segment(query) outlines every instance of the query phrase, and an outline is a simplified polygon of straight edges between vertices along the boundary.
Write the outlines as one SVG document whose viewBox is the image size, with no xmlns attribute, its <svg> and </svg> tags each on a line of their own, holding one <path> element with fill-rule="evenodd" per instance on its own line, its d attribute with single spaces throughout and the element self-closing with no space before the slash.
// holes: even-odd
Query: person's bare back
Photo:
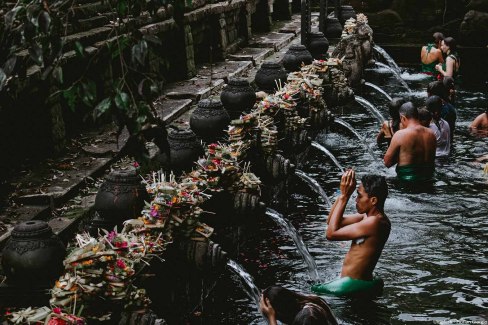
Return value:
<svg viewBox="0 0 488 325">
<path fill-rule="evenodd" d="M 403 181 L 427 181 L 433 178 L 434 170 L 434 163 L 436 151 L 436 138 L 433 132 L 428 128 L 421 125 L 418 119 L 418 112 L 415 106 L 410 101 L 401 106 L 399 111 L 402 129 L 395 133 L 388 149 L 384 157 L 384 163 L 386 167 L 390 167 L 396 164 L 397 177 Z"/>
<path fill-rule="evenodd" d="M 398 154 L 398 158 L 397 162 L 398 166 L 402 166 L 406 165 L 415 164 L 433 163 L 435 158 L 436 141 L 435 136 L 431 130 L 417 123 L 395 133 L 390 146 L 396 147 Z M 388 151 L 385 155 L 385 160 L 387 159 Z"/>
</svg>

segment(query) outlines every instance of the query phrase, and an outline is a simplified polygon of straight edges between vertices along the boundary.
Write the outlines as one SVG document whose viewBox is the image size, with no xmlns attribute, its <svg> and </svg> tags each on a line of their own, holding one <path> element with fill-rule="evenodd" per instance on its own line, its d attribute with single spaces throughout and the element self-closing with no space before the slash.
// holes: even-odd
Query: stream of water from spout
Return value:
<svg viewBox="0 0 488 325">
<path fill-rule="evenodd" d="M 412 92 L 406 81 L 402 79 L 401 75 L 389 66 L 381 62 L 376 62 L 375 64 L 379 66 L 387 69 L 390 70 L 397 79 L 407 91 L 408 91 L 410 95 Z"/>
<path fill-rule="evenodd" d="M 373 159 L 377 159 L 376 158 L 373 152 L 369 146 L 368 145 L 366 141 L 358 132 L 358 131 L 353 128 L 350 124 L 343 120 L 339 118 L 335 117 L 334 120 L 335 123 L 344 127 L 350 131 L 352 133 L 360 140 L 367 151 Z"/>
<path fill-rule="evenodd" d="M 316 263 L 314 259 L 310 254 L 307 247 L 304 242 L 302 238 L 294 226 L 281 215 L 281 214 L 274 210 L 268 208 L 266 211 L 266 215 L 273 219 L 293 240 L 299 252 L 307 265 L 308 269 L 308 274 L 310 278 L 313 282 L 317 282 L 319 279 Z"/>
<path fill-rule="evenodd" d="M 392 57 L 387 53 L 384 49 L 377 45 L 374 45 L 373 48 L 376 52 L 380 54 L 386 61 L 389 67 L 396 72 L 396 74 L 400 75 L 401 71 L 399 67 Z"/>
<path fill-rule="evenodd" d="M 374 84 L 369 82 L 365 82 L 364 85 L 367 86 L 368 86 L 376 90 L 382 94 L 390 101 L 392 100 L 392 97 L 384 90 L 380 87 Z"/>
<path fill-rule="evenodd" d="M 320 197 L 324 200 L 326 204 L 331 208 L 332 204 L 329 198 L 324 190 L 318 182 L 318 181 L 304 172 L 300 170 L 296 170 L 295 173 L 298 176 L 308 184 L 316 193 L 320 195 Z"/>
<path fill-rule="evenodd" d="M 243 268 L 240 264 L 233 260 L 229 260 L 226 265 L 237 275 L 238 275 L 244 287 L 245 292 L 250 299 L 255 303 L 258 311 L 260 310 L 259 305 L 261 293 L 260 289 L 255 285 L 253 277 Z"/>
<path fill-rule="evenodd" d="M 312 147 L 314 147 L 329 157 L 333 162 L 340 170 L 342 172 L 344 172 L 344 169 L 335 156 L 326 148 L 320 144 L 315 141 L 314 140 L 311 144 Z"/>
<path fill-rule="evenodd" d="M 382 125 L 385 120 L 384 116 L 381 113 L 373 104 L 364 98 L 360 96 L 355 95 L 354 97 L 356 101 L 357 102 L 370 111 L 377 120 L 381 123 Z"/>
</svg>

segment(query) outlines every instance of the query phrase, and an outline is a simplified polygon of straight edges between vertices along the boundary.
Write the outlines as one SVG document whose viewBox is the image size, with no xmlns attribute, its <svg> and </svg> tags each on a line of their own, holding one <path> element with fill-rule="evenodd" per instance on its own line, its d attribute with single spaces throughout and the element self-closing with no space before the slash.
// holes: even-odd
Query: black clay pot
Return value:
<svg viewBox="0 0 488 325">
<path fill-rule="evenodd" d="M 289 49 L 285 54 L 283 58 L 283 65 L 287 71 L 291 72 L 294 71 L 299 71 L 301 67 L 302 63 L 308 65 L 312 63 L 313 59 L 311 54 L 304 45 L 292 45 Z"/>
<path fill-rule="evenodd" d="M 124 220 L 137 218 L 141 213 L 145 201 L 149 201 L 149 196 L 144 185 L 141 183 L 141 179 L 134 168 L 125 170 L 114 170 L 107 175 L 95 198 L 95 207 L 96 214 L 90 224 L 89 230 L 92 235 L 96 235 L 99 228 L 111 230 L 116 226 L 120 229 Z"/>
<path fill-rule="evenodd" d="M 11 236 L 2 252 L 2 266 L 7 278 L 7 283 L 21 287 L 31 287 L 52 286 L 54 280 L 58 278 L 64 269 L 63 262 L 66 252 L 65 248 L 62 242 L 53 232 L 50 226 L 45 221 L 33 220 L 16 225 L 12 232 Z"/>
<path fill-rule="evenodd" d="M 256 101 L 256 95 L 254 90 L 246 79 L 240 78 L 234 78 L 229 80 L 228 84 L 221 93 L 220 98 L 222 103 L 224 107 L 230 115 L 231 119 L 235 119 L 239 118 L 242 113 L 249 113 L 252 109 Z"/>
<path fill-rule="evenodd" d="M 309 43 L 308 48 L 314 59 L 326 59 L 327 57 L 327 51 L 329 47 L 329 43 L 327 39 L 322 32 L 313 32 L 309 34 Z"/>
<path fill-rule="evenodd" d="M 230 121 L 230 118 L 221 101 L 216 99 L 203 99 L 198 103 L 198 107 L 193 112 L 190 119 L 190 126 L 193 132 L 207 143 L 219 141 L 224 135 Z"/>
<path fill-rule="evenodd" d="M 340 38 L 342 34 L 342 30 L 343 28 L 341 24 L 337 18 L 333 17 L 326 19 L 326 25 L 324 33 L 327 38 Z"/>
<path fill-rule="evenodd" d="M 170 156 L 169 167 L 177 173 L 182 171 L 191 170 L 199 156 L 203 154 L 204 152 L 202 145 L 197 139 L 195 133 L 190 130 L 172 130 L 168 135 L 168 140 L 170 147 Z"/>
<path fill-rule="evenodd" d="M 356 14 L 355 11 L 352 6 L 346 5 L 342 5 L 341 8 L 340 21 L 343 26 L 344 24 L 344 22 L 350 18 L 356 18 Z"/>
<path fill-rule="evenodd" d="M 261 68 L 257 72 L 255 78 L 255 82 L 259 89 L 268 93 L 273 93 L 278 89 L 277 85 L 284 85 L 287 79 L 287 74 L 283 67 L 281 63 L 271 61 L 267 61 L 262 64 Z"/>
</svg>

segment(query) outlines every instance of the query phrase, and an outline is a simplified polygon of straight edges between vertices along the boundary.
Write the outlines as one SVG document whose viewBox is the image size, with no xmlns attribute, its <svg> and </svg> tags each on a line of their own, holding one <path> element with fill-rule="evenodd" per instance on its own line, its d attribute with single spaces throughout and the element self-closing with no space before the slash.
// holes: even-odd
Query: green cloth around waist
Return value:
<svg viewBox="0 0 488 325">
<path fill-rule="evenodd" d="M 337 296 L 345 296 L 368 292 L 378 292 L 382 290 L 384 284 L 382 279 L 378 277 L 374 277 L 373 280 L 369 281 L 354 279 L 350 277 L 342 277 L 342 278 L 323 284 L 319 284 L 313 285 L 311 289 L 314 293 L 321 294 L 327 294 Z"/>
<path fill-rule="evenodd" d="M 396 170 L 397 176 L 399 180 L 406 181 L 427 181 L 432 179 L 434 174 L 435 168 L 433 163 L 428 164 L 424 163 L 425 164 L 412 164 L 400 166 L 397 165 Z"/>
</svg>

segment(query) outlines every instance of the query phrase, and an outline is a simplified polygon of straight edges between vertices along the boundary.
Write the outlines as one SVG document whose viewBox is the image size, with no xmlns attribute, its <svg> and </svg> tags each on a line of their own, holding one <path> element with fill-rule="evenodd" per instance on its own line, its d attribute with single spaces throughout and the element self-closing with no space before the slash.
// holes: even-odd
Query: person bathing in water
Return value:
<svg viewBox="0 0 488 325">
<path fill-rule="evenodd" d="M 263 291 L 260 301 L 260 311 L 265 315 L 268 320 L 269 325 L 276 325 L 278 320 L 284 324 L 297 325 L 338 325 L 337 321 L 332 311 L 325 301 L 316 295 L 307 295 L 279 286 L 270 286 Z"/>
<path fill-rule="evenodd" d="M 443 34 L 439 32 L 433 33 L 434 43 L 430 43 L 422 47 L 421 52 L 421 72 L 430 75 L 435 78 L 438 73 L 436 70 L 436 65 L 444 63 L 444 59 L 440 47 L 441 47 L 441 43 L 444 38 Z"/>
<path fill-rule="evenodd" d="M 364 292 L 379 293 L 383 286 L 383 280 L 373 276 L 373 272 L 385 244 L 390 234 L 391 224 L 384 212 L 384 205 L 388 192 L 388 188 L 385 177 L 374 175 L 366 175 L 362 177 L 361 184 L 357 190 L 356 206 L 358 214 L 344 216 L 346 205 L 356 188 L 355 171 L 347 170 L 342 176 L 340 186 L 340 194 L 331 209 L 327 222 L 326 239 L 333 241 L 352 241 L 350 249 L 344 260 L 340 279 L 324 284 L 319 284 L 312 286 L 312 291 L 321 294 L 344 295 L 354 295 Z"/>
<path fill-rule="evenodd" d="M 377 143 L 379 144 L 383 142 L 387 142 L 389 144 L 394 133 L 399 130 L 400 126 L 400 122 L 399 109 L 402 104 L 406 101 L 402 98 L 397 97 L 392 99 L 389 104 L 389 112 L 391 119 L 383 122 L 382 126 L 377 136 Z"/>
<path fill-rule="evenodd" d="M 427 181 L 432 179 L 435 169 L 434 165 L 436 150 L 436 138 L 433 132 L 428 128 L 421 125 L 418 119 L 418 111 L 412 102 L 407 102 L 400 107 L 399 111 L 402 126 L 400 130 L 395 133 L 388 149 L 384 157 L 384 163 L 387 168 L 397 164 L 396 170 L 398 178 L 403 181 Z"/>
</svg>

